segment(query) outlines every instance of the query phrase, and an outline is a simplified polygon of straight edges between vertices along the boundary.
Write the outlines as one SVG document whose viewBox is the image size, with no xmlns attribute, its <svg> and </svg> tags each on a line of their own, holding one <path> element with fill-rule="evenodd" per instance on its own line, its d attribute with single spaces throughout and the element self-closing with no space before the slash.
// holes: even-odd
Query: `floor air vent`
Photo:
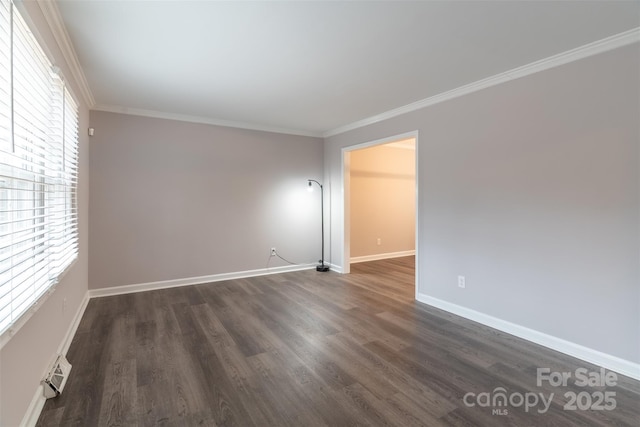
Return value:
<svg viewBox="0 0 640 427">
<path fill-rule="evenodd" d="M 49 372 L 44 380 L 44 395 L 46 399 L 55 397 L 61 394 L 68 378 L 72 366 L 63 355 L 58 355 Z"/>
</svg>

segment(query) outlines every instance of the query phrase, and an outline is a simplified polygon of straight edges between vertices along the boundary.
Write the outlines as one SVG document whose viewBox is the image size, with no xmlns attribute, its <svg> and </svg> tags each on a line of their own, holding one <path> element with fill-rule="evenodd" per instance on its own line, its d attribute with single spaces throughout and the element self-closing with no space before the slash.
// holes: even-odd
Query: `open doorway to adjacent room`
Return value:
<svg viewBox="0 0 640 427">
<path fill-rule="evenodd" d="M 417 291 L 417 262 L 415 262 L 417 245 L 417 208 L 418 204 L 417 179 L 417 154 L 418 136 L 416 132 L 343 148 L 344 228 L 343 273 L 359 271 L 366 265 L 381 271 L 391 268 L 397 268 L 405 273 L 412 272 L 414 285 L 413 294 Z"/>
</svg>

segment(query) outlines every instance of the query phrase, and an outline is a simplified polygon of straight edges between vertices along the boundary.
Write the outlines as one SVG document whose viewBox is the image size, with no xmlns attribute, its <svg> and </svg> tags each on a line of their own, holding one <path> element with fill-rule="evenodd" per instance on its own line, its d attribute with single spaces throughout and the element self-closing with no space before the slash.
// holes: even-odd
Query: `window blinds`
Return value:
<svg viewBox="0 0 640 427">
<path fill-rule="evenodd" d="M 10 59 L 11 53 L 11 31 L 10 2 L 3 0 L 0 3 L 0 150 L 7 150 L 11 148 L 11 63 Z"/>
<path fill-rule="evenodd" d="M 10 0 L 0 0 L 0 322 L 0 334 L 5 331 L 45 293 L 77 256 L 77 211 L 78 117 L 77 106 L 26 24 Z"/>
</svg>

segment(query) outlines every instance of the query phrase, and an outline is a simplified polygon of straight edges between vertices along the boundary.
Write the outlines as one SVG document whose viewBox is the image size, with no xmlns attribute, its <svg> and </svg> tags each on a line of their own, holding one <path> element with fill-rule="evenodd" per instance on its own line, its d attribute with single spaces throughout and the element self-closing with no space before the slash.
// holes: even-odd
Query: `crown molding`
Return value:
<svg viewBox="0 0 640 427">
<path fill-rule="evenodd" d="M 211 125 L 267 132 L 321 138 L 323 133 L 276 127 L 271 126 L 225 120 L 215 119 L 207 117 L 188 115 L 127 107 L 114 105 L 97 104 L 90 109 L 92 110 L 147 117 L 156 118 Z"/>
<path fill-rule="evenodd" d="M 459 87 L 407 105 L 342 126 L 326 132 L 322 136 L 326 138 L 376 123 L 465 95 L 490 87 L 546 70 L 634 43 L 640 42 L 640 26 L 630 30 L 572 49 L 490 77 Z"/>
<path fill-rule="evenodd" d="M 409 104 L 324 132 L 316 132 L 305 130 L 292 129 L 187 115 L 109 105 L 96 105 L 94 98 L 67 31 L 55 0 L 36 0 L 70 69 L 84 100 L 90 109 L 95 110 L 205 124 L 277 133 L 326 138 L 373 124 L 497 85 L 585 58 L 631 44 L 640 42 L 640 27 L 635 28 L 531 63 Z"/>
<path fill-rule="evenodd" d="M 55 0 L 36 0 L 49 26 L 57 44 L 61 51 L 66 62 L 86 104 L 90 108 L 95 104 L 95 100 L 88 84 L 87 80 L 65 26 L 61 15 Z"/>
</svg>

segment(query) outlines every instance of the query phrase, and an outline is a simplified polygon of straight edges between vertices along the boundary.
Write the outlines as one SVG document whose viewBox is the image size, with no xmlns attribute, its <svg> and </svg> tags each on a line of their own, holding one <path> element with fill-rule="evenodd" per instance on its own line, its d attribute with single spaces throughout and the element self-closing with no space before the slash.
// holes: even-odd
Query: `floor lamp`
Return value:
<svg viewBox="0 0 640 427">
<path fill-rule="evenodd" d="M 313 191 L 313 185 L 314 181 L 320 188 L 321 192 L 321 227 L 322 249 L 322 257 L 320 261 L 320 264 L 316 266 L 316 270 L 321 272 L 325 272 L 329 271 L 329 266 L 325 265 L 324 260 L 324 215 L 323 202 L 324 198 L 323 193 L 323 186 L 317 181 L 312 179 L 308 179 L 308 187 L 309 191 Z"/>
</svg>

